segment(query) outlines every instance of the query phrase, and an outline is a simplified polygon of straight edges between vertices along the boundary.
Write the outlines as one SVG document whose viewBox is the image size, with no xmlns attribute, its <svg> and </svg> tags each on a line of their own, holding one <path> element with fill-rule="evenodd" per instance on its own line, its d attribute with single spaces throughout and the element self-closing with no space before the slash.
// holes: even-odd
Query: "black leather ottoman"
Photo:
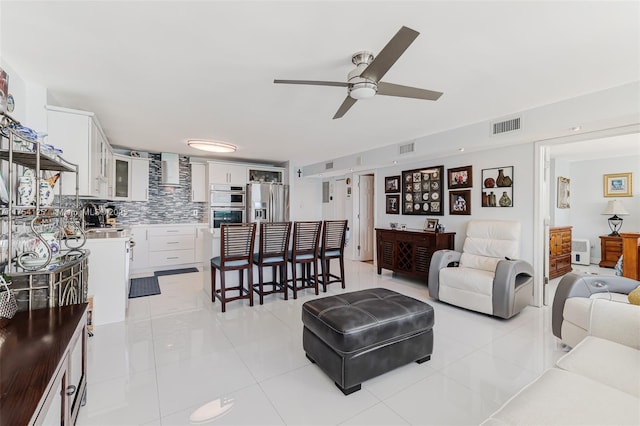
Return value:
<svg viewBox="0 0 640 426">
<path fill-rule="evenodd" d="M 303 347 L 308 358 L 322 369 L 346 395 L 360 390 L 362 382 L 398 367 L 415 361 L 419 363 L 429 360 L 433 349 L 433 334 L 434 314 L 433 309 L 429 304 L 384 288 L 370 289 L 321 298 L 306 302 L 302 307 L 303 335 Z"/>
</svg>

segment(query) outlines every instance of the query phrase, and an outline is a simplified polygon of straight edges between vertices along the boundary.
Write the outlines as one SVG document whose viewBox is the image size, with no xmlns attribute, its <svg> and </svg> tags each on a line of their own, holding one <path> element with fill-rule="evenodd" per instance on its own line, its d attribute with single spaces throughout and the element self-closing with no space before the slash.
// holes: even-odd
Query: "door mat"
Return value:
<svg viewBox="0 0 640 426">
<path fill-rule="evenodd" d="M 194 267 L 190 268 L 176 269 L 172 270 L 158 271 L 154 272 L 154 275 L 157 276 L 171 275 L 189 273 L 198 272 L 198 269 Z"/>
<path fill-rule="evenodd" d="M 161 293 L 158 281 L 156 275 L 151 277 L 147 277 L 131 279 L 130 289 L 128 299 L 154 295 L 157 295 Z"/>
</svg>

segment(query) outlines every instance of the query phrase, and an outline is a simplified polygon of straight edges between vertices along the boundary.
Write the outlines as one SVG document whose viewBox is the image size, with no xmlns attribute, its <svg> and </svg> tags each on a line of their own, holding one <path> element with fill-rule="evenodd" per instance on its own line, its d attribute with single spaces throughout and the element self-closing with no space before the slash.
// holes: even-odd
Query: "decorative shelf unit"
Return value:
<svg viewBox="0 0 640 426">
<path fill-rule="evenodd" d="M 7 200 L 0 209 L 0 227 L 4 229 L 3 244 L 6 256 L 0 264 L 0 270 L 11 278 L 11 288 L 18 301 L 20 311 L 86 302 L 87 293 L 87 259 L 89 252 L 81 249 L 86 239 L 80 222 L 79 199 L 77 194 L 78 166 L 54 154 L 46 154 L 41 151 L 41 141 L 19 135 L 20 123 L 6 113 L 0 113 L 0 165 L 6 172 L 6 182 L 0 182 L 6 185 Z M 46 181 L 43 175 L 45 171 L 66 173 L 71 172 L 76 174 L 76 198 L 73 208 L 62 206 L 61 182 L 58 186 L 58 205 L 43 205 L 41 197 L 41 184 Z M 35 183 L 32 187 L 34 192 L 34 204 L 18 205 L 15 191 L 19 166 L 32 170 Z M 21 237 L 30 238 L 34 244 L 17 244 L 14 227 L 21 224 L 23 229 Z M 42 232 L 44 225 L 51 230 L 52 240 L 45 239 Z M 60 253 L 52 253 L 53 240 L 60 249 Z M 45 254 L 35 252 L 34 246 L 44 248 Z"/>
</svg>

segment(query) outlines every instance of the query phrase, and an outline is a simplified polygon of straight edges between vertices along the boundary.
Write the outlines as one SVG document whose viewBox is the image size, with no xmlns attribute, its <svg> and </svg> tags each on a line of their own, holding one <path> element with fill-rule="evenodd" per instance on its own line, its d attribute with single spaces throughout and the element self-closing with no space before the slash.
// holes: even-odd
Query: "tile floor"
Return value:
<svg viewBox="0 0 640 426">
<path fill-rule="evenodd" d="M 347 291 L 376 287 L 386 287 L 430 303 L 435 311 L 434 352 L 430 361 L 420 365 L 413 363 L 363 383 L 361 391 L 345 397 L 319 368 L 308 361 L 302 348 L 301 304 L 317 296 L 306 290 L 298 300 L 283 301 L 280 295 L 267 296 L 264 306 L 249 307 L 246 301 L 229 303 L 226 314 L 221 314 L 219 303 L 212 304 L 203 293 L 201 272 L 159 277 L 162 294 L 130 300 L 126 322 L 96 327 L 88 345 L 88 386 L 87 403 L 80 411 L 77 425 L 185 425 L 197 423 L 263 425 L 463 425 L 480 423 L 514 394 L 557 360 L 564 352 L 550 331 L 550 308 L 527 307 L 522 313 L 507 321 L 467 311 L 430 300 L 425 286 L 384 271 L 379 277 L 372 264 L 346 261 Z M 611 275 L 613 270 L 577 266 L 581 269 Z M 333 284 L 328 291 L 332 295 L 345 291 Z M 549 285 L 554 290 L 558 278 Z M 212 420 L 211 413 L 220 413 Z"/>
</svg>

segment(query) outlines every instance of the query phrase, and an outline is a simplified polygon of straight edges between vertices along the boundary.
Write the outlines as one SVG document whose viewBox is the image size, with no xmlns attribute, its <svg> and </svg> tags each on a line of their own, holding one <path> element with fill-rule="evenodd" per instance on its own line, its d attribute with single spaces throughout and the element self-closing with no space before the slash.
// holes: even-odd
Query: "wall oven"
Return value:
<svg viewBox="0 0 640 426">
<path fill-rule="evenodd" d="M 209 221 L 210 227 L 219 229 L 222 224 L 227 223 L 241 223 L 245 222 L 246 208 L 246 193 L 245 188 L 241 186 L 221 185 L 210 185 L 209 209 L 210 213 Z"/>
<path fill-rule="evenodd" d="M 246 205 L 245 196 L 246 195 L 245 188 L 241 186 L 217 185 L 210 185 L 210 205 L 213 209 L 214 207 L 235 208 L 240 208 L 244 209 Z"/>
<path fill-rule="evenodd" d="M 232 208 L 216 207 L 212 207 L 210 217 L 210 226 L 214 228 L 220 228 L 221 224 L 228 223 L 241 223 L 245 222 L 245 208 Z"/>
</svg>

